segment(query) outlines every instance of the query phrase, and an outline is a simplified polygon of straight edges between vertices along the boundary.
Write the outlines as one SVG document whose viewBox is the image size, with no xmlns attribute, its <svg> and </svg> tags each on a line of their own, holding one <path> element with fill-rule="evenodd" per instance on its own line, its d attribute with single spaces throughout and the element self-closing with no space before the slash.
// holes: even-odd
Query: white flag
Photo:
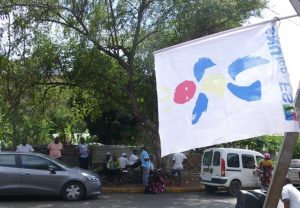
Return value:
<svg viewBox="0 0 300 208">
<path fill-rule="evenodd" d="M 162 156 L 195 148 L 208 146 L 245 139 L 268 134 L 274 134 L 288 132 L 299 132 L 299 127 L 294 106 L 293 95 L 288 73 L 278 38 L 276 25 L 271 23 L 233 30 L 195 40 L 155 52 L 155 65 L 157 85 L 159 116 L 159 130 L 161 141 Z"/>
</svg>

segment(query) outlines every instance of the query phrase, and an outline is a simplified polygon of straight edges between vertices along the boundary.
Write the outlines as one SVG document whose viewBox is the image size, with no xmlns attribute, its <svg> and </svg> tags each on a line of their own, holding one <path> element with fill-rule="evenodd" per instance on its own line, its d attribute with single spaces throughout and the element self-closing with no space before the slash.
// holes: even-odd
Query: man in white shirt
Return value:
<svg viewBox="0 0 300 208">
<path fill-rule="evenodd" d="M 34 150 L 31 145 L 27 144 L 27 139 L 24 139 L 22 142 L 22 144 L 18 145 L 16 151 L 16 152 L 20 152 L 27 153 L 34 152 Z"/>
<path fill-rule="evenodd" d="M 129 164 L 129 160 L 127 158 L 127 154 L 126 153 L 122 153 L 122 157 L 119 158 L 119 162 L 121 170 L 123 169 L 127 169 L 126 168 Z"/>
<path fill-rule="evenodd" d="M 132 165 L 137 162 L 139 158 L 138 159 L 137 153 L 138 155 L 138 152 L 135 148 L 132 152 L 132 153 L 129 160 L 130 164 L 131 165 Z"/>
<path fill-rule="evenodd" d="M 168 184 L 168 185 L 172 185 L 173 180 L 176 175 L 177 177 L 177 186 L 179 186 L 181 182 L 181 177 L 183 170 L 183 164 L 187 159 L 187 157 L 182 153 L 175 153 L 172 158 L 173 166 L 171 174 L 171 179 Z"/>
<path fill-rule="evenodd" d="M 291 183 L 290 179 L 288 178 L 286 178 L 285 183 L 282 190 L 282 200 L 284 204 L 284 208 L 299 208 L 300 206 L 300 191 L 294 187 Z"/>
</svg>

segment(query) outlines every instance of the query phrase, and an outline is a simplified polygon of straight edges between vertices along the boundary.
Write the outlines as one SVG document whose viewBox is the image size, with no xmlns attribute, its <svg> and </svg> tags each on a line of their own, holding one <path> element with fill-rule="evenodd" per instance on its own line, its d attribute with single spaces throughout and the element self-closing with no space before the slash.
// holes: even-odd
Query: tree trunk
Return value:
<svg viewBox="0 0 300 208">
<path fill-rule="evenodd" d="M 145 122 L 145 125 L 142 125 L 145 132 L 149 140 L 149 144 L 147 144 L 150 148 L 148 149 L 153 150 L 153 152 L 155 161 L 154 162 L 157 168 L 160 168 L 161 166 L 161 151 L 160 138 L 157 126 L 156 125 L 154 129 L 151 121 L 147 121 L 149 122 Z"/>
<path fill-rule="evenodd" d="M 17 110 L 18 109 L 14 108 L 12 110 L 12 116 L 11 120 L 12 124 L 12 137 L 13 147 L 15 148 L 17 145 Z"/>
</svg>

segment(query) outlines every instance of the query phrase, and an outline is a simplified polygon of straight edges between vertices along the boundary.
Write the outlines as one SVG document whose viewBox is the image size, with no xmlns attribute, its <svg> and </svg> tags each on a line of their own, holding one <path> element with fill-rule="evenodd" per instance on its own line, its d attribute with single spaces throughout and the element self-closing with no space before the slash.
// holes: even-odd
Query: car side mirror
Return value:
<svg viewBox="0 0 300 208">
<path fill-rule="evenodd" d="M 49 165 L 49 170 L 51 174 L 56 174 L 56 172 L 57 168 L 55 166 L 51 165 Z"/>
</svg>

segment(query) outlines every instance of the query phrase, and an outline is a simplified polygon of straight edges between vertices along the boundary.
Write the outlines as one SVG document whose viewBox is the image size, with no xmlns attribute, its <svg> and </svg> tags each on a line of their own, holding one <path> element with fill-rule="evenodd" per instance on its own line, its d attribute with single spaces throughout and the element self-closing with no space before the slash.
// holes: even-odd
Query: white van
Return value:
<svg viewBox="0 0 300 208">
<path fill-rule="evenodd" d="M 256 188 L 261 186 L 257 172 L 256 167 L 263 158 L 263 154 L 252 150 L 241 149 L 231 148 L 212 148 L 205 150 L 202 159 L 201 167 L 200 180 L 201 184 L 205 185 L 205 190 L 209 193 L 214 193 L 218 187 L 225 187 L 230 195 L 236 196 L 241 188 Z"/>
</svg>

